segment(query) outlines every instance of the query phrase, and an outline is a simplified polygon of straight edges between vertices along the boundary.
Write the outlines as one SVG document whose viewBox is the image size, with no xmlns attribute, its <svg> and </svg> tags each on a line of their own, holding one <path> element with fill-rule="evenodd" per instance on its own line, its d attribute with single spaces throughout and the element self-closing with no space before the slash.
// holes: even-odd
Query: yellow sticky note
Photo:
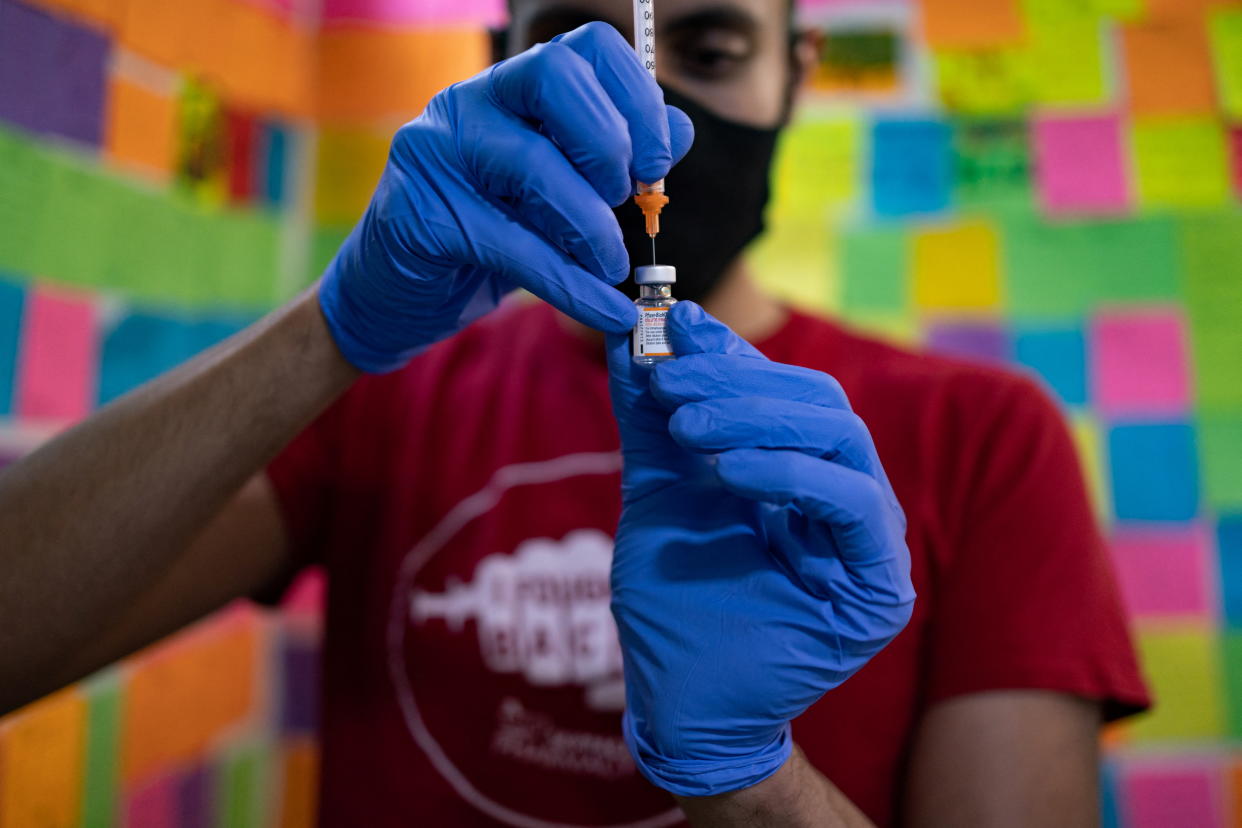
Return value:
<svg viewBox="0 0 1242 828">
<path fill-rule="evenodd" d="M 351 225 L 358 220 L 365 209 L 384 168 L 390 143 L 390 136 L 387 131 L 362 129 L 324 128 L 319 136 L 316 164 L 315 217 L 318 224 Z"/>
<path fill-rule="evenodd" d="M 1217 87 L 1221 107 L 1227 116 L 1242 120 L 1242 8 L 1217 9 L 1210 17 L 1209 26 L 1212 56 Z"/>
<path fill-rule="evenodd" d="M 1022 110 L 1033 100 L 1035 89 L 1030 63 L 1023 51 L 1018 49 L 984 49 L 938 52 L 935 57 L 936 80 L 940 98 L 945 108 L 951 111 L 974 115 L 999 115 L 1016 113 Z"/>
<path fill-rule="evenodd" d="M 1133 153 L 1136 166 L 1139 200 L 1144 206 L 1197 208 L 1222 206 L 1229 201 L 1229 184 L 1225 137 L 1219 122 L 1204 118 L 1138 120 L 1133 126 Z"/>
<path fill-rule="evenodd" d="M 82 770 L 85 752 L 85 726 L 87 715 L 87 702 L 76 688 L 71 687 L 30 705 L 6 719 L 0 726 L 0 828 L 26 828 L 31 825 L 46 828 L 68 828 L 79 825 Z"/>
<path fill-rule="evenodd" d="M 783 133 L 773 173 L 773 199 L 769 214 L 774 218 L 789 216 L 821 219 L 845 209 L 857 199 L 860 191 L 860 156 L 862 128 L 860 119 L 854 115 L 815 116 L 800 120 Z"/>
<path fill-rule="evenodd" d="M 835 238 L 825 221 L 812 219 L 787 219 L 772 222 L 761 238 L 746 253 L 761 285 L 783 300 L 815 312 L 825 313 L 839 307 L 839 281 L 836 267 Z"/>
<path fill-rule="evenodd" d="M 1071 417 L 1071 432 L 1080 460 L 1095 514 L 1102 521 L 1109 519 L 1109 508 L 1110 500 L 1107 478 L 1104 468 L 1098 425 L 1087 415 L 1079 414 Z"/>
<path fill-rule="evenodd" d="M 1195 628 L 1169 628 L 1144 631 L 1138 637 L 1141 662 L 1156 700 L 1153 712 L 1135 721 L 1132 733 L 1134 743 L 1205 740 L 1219 738 L 1224 732 L 1224 715 L 1222 697 L 1222 678 L 1215 635 L 1210 630 Z"/>
<path fill-rule="evenodd" d="M 972 221 L 945 227 L 925 228 L 916 232 L 913 239 L 914 279 L 914 294 L 916 306 L 921 310 L 946 311 L 982 311 L 996 308 L 1000 302 L 999 254 L 997 234 L 990 224 L 980 221 Z"/>
<path fill-rule="evenodd" d="M 1029 74 L 1033 97 L 1038 103 L 1057 105 L 1084 105 L 1106 102 L 1109 92 L 1102 43 L 1103 34 L 1098 18 L 1072 18 L 1055 23 L 1032 21 L 1029 26 L 1030 42 L 1025 53 L 1031 69 Z"/>
</svg>

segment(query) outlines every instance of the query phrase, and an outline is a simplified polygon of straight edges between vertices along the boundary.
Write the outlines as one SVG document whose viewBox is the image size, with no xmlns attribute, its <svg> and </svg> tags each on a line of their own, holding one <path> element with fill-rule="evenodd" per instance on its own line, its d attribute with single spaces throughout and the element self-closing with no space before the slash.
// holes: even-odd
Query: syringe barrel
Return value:
<svg viewBox="0 0 1242 828">
<path fill-rule="evenodd" d="M 655 58 L 655 29 L 654 0 L 633 0 L 633 31 L 634 47 L 643 66 L 654 79 L 656 77 Z"/>
</svg>

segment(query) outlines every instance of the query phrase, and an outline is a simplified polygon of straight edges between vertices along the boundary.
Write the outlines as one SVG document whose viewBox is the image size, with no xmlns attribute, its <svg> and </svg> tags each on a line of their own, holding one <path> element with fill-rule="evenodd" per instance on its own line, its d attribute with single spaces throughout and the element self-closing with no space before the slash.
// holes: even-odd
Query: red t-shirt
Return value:
<svg viewBox="0 0 1242 828">
<path fill-rule="evenodd" d="M 639 777 L 620 737 L 621 661 L 608 603 L 608 570 L 619 507 L 619 457 L 601 347 L 566 331 L 545 304 L 509 305 L 391 375 L 364 378 L 269 467 L 298 554 L 326 565 L 329 577 L 322 697 L 321 823 L 328 826 L 663 826 L 682 821 L 669 796 Z M 998 688 L 1045 688 L 1102 700 L 1110 718 L 1148 704 L 1105 550 L 1094 523 L 1073 447 L 1056 409 L 1031 382 L 987 367 L 908 352 L 854 335 L 818 318 L 796 312 L 760 349 L 774 360 L 808 366 L 835 375 L 869 428 L 906 516 L 918 600 L 908 628 L 869 664 L 794 722 L 794 736 L 812 762 L 878 824 L 893 822 L 908 747 L 921 710 L 951 696 Z"/>
</svg>

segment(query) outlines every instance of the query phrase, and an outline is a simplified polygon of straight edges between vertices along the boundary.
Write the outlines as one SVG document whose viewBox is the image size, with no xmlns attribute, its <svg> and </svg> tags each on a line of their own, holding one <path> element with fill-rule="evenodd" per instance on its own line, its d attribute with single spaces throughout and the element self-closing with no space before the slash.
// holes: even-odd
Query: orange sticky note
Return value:
<svg viewBox="0 0 1242 828">
<path fill-rule="evenodd" d="M 151 60 L 170 68 L 180 68 L 183 63 L 184 51 L 190 32 L 188 25 L 191 12 L 198 2 L 168 2 L 164 0 L 125 0 L 120 17 L 118 39 L 123 46 Z"/>
<path fill-rule="evenodd" d="M 211 25 L 214 36 L 193 47 L 191 57 L 203 67 L 204 75 L 217 84 L 222 97 L 234 105 L 262 111 L 275 111 L 294 116 L 310 114 L 313 82 L 314 39 L 310 31 L 272 10 L 245 3 L 222 2 L 217 6 L 218 18 Z"/>
<path fill-rule="evenodd" d="M 162 767 L 189 761 L 200 755 L 226 730 L 256 713 L 263 627 L 256 611 L 239 603 L 186 632 L 138 656 L 122 700 L 121 775 L 126 785 L 135 783 Z"/>
<path fill-rule="evenodd" d="M 82 770 L 85 752 L 85 725 L 87 717 L 87 703 L 78 690 L 72 686 L 21 709 L 0 723 L 0 828 L 27 828 L 32 825 L 53 828 L 77 826 L 80 819 Z"/>
<path fill-rule="evenodd" d="M 1143 0 L 1145 8 L 1145 16 L 1149 20 L 1177 18 L 1190 19 L 1202 19 L 1212 8 L 1232 5 L 1237 0 Z"/>
<path fill-rule="evenodd" d="M 383 29 L 354 25 L 340 25 L 326 28 L 319 38 L 317 83 L 319 116 L 323 121 L 343 125 L 357 125 L 371 123 L 400 123 L 417 116 L 436 92 L 481 70 L 489 62 L 490 46 L 486 31 L 479 27 L 395 29 Z"/>
<path fill-rule="evenodd" d="M 924 34 L 930 46 L 937 47 L 961 48 L 980 47 L 994 48 L 1003 45 L 1020 43 L 1025 32 L 1019 0 L 925 0 L 921 5 Z"/>
<path fill-rule="evenodd" d="M 315 815 L 319 759 L 316 743 L 307 737 L 288 742 L 283 751 L 283 781 L 280 804 L 280 828 L 312 828 L 316 823 Z"/>
<path fill-rule="evenodd" d="M 1124 56 L 1132 112 L 1139 115 L 1208 114 L 1215 111 L 1214 81 L 1206 25 L 1202 19 L 1182 18 L 1174 20 L 1151 21 L 1122 27 Z"/>
<path fill-rule="evenodd" d="M 913 242 L 914 278 L 914 296 L 917 307 L 924 310 L 966 312 L 996 309 L 1000 302 L 999 247 L 996 230 L 989 224 L 979 220 L 946 227 L 926 228 L 915 233 Z"/>
<path fill-rule="evenodd" d="M 107 106 L 105 148 L 109 158 L 123 165 L 132 165 L 163 178 L 170 175 L 175 164 L 177 113 L 176 103 L 172 98 L 114 74 L 110 84 Z"/>
</svg>

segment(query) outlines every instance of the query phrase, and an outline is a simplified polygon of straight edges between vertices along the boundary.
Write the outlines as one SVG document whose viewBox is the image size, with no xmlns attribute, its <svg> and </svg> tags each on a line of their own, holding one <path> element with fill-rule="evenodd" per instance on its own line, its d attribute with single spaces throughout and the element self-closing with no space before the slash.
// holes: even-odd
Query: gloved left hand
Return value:
<svg viewBox="0 0 1242 828">
<path fill-rule="evenodd" d="M 670 310 L 670 337 L 678 358 L 649 369 L 633 364 L 626 336 L 609 334 L 608 353 L 613 409 L 620 427 L 623 456 L 623 504 L 612 568 L 612 606 L 622 645 L 627 706 L 624 722 L 626 740 L 641 772 L 656 785 L 686 797 L 712 795 L 754 785 L 778 769 L 791 753 L 790 722 L 826 692 L 847 679 L 896 636 L 909 619 L 913 602 L 904 517 L 863 423 L 851 410 L 840 385 L 822 372 L 771 362 L 692 302 L 680 302 Z"/>
</svg>

